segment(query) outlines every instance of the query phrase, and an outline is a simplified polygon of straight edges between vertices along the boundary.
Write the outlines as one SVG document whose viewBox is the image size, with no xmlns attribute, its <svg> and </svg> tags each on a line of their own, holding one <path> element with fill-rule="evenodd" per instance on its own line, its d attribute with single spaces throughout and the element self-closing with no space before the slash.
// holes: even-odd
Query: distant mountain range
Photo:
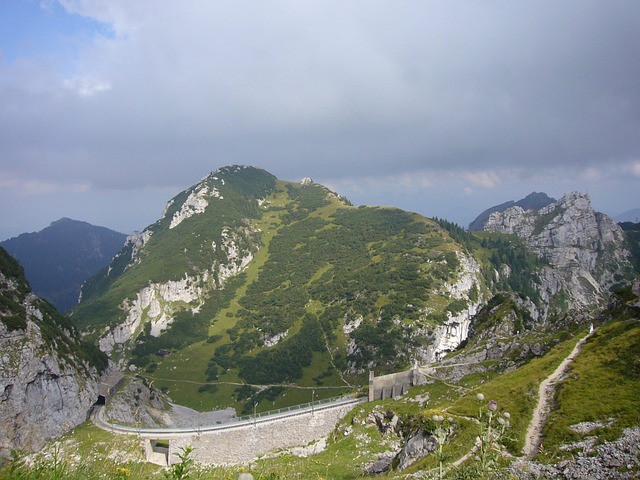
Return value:
<svg viewBox="0 0 640 480">
<path fill-rule="evenodd" d="M 631 210 L 630 210 L 619 215 L 614 218 L 618 222 L 627 222 L 640 223 L 640 208 L 636 208 Z"/>
<path fill-rule="evenodd" d="M 108 265 L 111 259 L 124 245 L 126 235 L 106 228 L 67 218 L 61 218 L 42 230 L 34 233 L 25 233 L 0 243 L 23 267 L 27 278 L 35 294 L 46 299 L 55 305 L 60 312 L 68 311 L 77 303 L 82 283 L 89 277 L 95 274 Z"/>
</svg>

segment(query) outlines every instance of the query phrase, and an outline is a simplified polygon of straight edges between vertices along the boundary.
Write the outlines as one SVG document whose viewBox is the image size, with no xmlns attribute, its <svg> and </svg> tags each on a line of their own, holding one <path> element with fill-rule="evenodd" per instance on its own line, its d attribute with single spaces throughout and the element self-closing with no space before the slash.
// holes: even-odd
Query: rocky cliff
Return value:
<svg viewBox="0 0 640 480">
<path fill-rule="evenodd" d="M 86 420 L 90 408 L 98 396 L 98 369 L 104 368 L 107 359 L 94 348 L 83 346 L 74 327 L 49 304 L 31 293 L 20 266 L 0 247 L 0 456 L 9 454 L 10 449 L 37 450 L 42 448 L 47 440 L 61 435 Z"/>
<path fill-rule="evenodd" d="M 574 192 L 564 196 L 558 201 L 538 210 L 525 210 L 517 205 L 502 212 L 492 212 L 483 230 L 518 235 L 534 253 L 549 264 L 539 272 L 540 282 L 538 289 L 544 304 L 550 307 L 583 308 L 596 304 L 603 300 L 610 288 L 631 275 L 632 270 L 622 230 L 611 218 L 594 210 L 587 195 Z"/>
<path fill-rule="evenodd" d="M 547 206 L 552 203 L 556 202 L 556 199 L 550 197 L 546 194 L 542 192 L 533 192 L 524 198 L 517 201 L 509 201 L 499 205 L 494 206 L 484 211 L 469 224 L 468 231 L 482 231 L 484 228 L 491 214 L 495 212 L 503 212 L 508 209 L 517 206 L 525 210 L 537 210 Z"/>
</svg>

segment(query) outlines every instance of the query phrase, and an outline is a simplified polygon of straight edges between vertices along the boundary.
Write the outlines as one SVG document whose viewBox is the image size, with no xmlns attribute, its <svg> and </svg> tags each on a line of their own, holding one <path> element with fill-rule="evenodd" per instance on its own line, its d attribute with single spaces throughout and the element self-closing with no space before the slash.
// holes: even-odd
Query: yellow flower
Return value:
<svg viewBox="0 0 640 480">
<path fill-rule="evenodd" d="M 115 470 L 116 477 L 119 478 L 128 478 L 132 475 L 129 469 L 125 467 L 117 467 Z"/>
</svg>

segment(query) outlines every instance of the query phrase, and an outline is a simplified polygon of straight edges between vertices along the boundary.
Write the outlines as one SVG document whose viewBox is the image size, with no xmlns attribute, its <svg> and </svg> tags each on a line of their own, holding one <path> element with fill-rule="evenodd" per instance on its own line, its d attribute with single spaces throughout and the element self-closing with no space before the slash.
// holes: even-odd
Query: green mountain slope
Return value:
<svg viewBox="0 0 640 480">
<path fill-rule="evenodd" d="M 568 215 L 559 224 L 551 214 L 536 220 L 535 227 L 554 240 L 554 254 L 547 258 L 528 247 L 526 236 L 494 232 L 468 232 L 445 220 L 433 220 L 394 208 L 356 207 L 326 188 L 307 179 L 301 183 L 284 182 L 256 167 L 230 166 L 217 170 L 169 201 L 162 218 L 142 232 L 132 237 L 106 270 L 85 284 L 82 303 L 73 311 L 73 319 L 120 367 L 135 370 L 169 393 L 175 402 L 202 409 L 231 405 L 239 412 L 270 409 L 337 395 L 364 385 L 369 369 L 378 374 L 403 370 L 411 365 L 432 363 L 458 347 L 472 328 L 472 319 L 496 293 L 502 293 L 515 300 L 505 311 L 513 332 L 534 330 L 540 322 L 550 321 L 564 330 L 563 315 L 573 304 L 586 308 L 586 295 L 571 303 L 571 290 L 585 285 L 576 273 L 559 277 L 572 258 L 591 258 L 600 275 L 610 284 L 618 271 L 609 271 L 600 249 L 615 251 L 623 235 L 612 222 L 602 222 L 600 230 L 588 200 L 575 193 L 562 199 L 566 208 L 589 213 L 588 229 Z M 532 353 L 511 353 L 530 358 Z"/>
<path fill-rule="evenodd" d="M 156 379 L 156 385 L 169 389 L 174 400 L 203 408 L 234 402 L 238 410 L 249 404 L 248 398 L 263 400 L 263 408 L 309 400 L 311 396 L 331 396 L 362 382 L 369 367 L 383 372 L 403 369 L 421 356 L 433 340 L 434 328 L 453 316 L 468 314 L 485 291 L 479 269 L 438 224 L 418 215 L 391 208 L 354 207 L 321 185 L 284 182 L 259 169 L 248 167 L 226 167 L 211 174 L 197 185 L 172 199 L 163 218 L 127 245 L 104 274 L 87 283 L 81 304 L 72 315 L 77 323 L 99 341 L 102 348 L 124 364 L 131 363 Z M 298 385 L 295 391 L 282 385 Z M 274 387 L 269 391 L 263 391 L 266 384 Z"/>
<path fill-rule="evenodd" d="M 485 478 L 639 478 L 640 459 L 637 441 L 640 422 L 637 393 L 639 388 L 640 283 L 618 291 L 607 308 L 591 316 L 565 317 L 566 325 L 574 325 L 570 332 L 557 332 L 551 324 L 538 325 L 537 335 L 523 336 L 510 328 L 502 329 L 496 339 L 507 344 L 515 342 L 532 344 L 549 338 L 551 346 L 544 352 L 517 365 L 497 365 L 491 375 L 480 376 L 475 372 L 454 380 L 440 378 L 439 371 L 401 397 L 359 405 L 339 423 L 320 452 L 271 456 L 243 466 L 202 466 L 191 471 L 193 478 L 237 478 L 241 472 L 249 472 L 256 478 L 330 478 L 334 479 L 381 478 L 373 472 L 382 472 L 385 478 L 441 478 L 448 479 Z M 137 478 L 153 478 L 159 468 L 142 463 L 139 445 L 123 447 L 124 439 L 87 425 L 56 445 L 58 464 L 52 465 L 48 457 L 15 462 L 6 470 L 7 478 L 35 478 L 45 468 L 62 470 L 59 478 L 93 478 L 102 478 L 104 473 L 124 468 Z M 553 389 L 552 410 L 541 433 L 543 450 L 530 459 L 521 453 L 536 404 L 539 385 L 554 372 L 587 333 L 586 323 L 593 322 L 597 327 Z M 491 309 L 482 311 L 482 322 L 458 354 L 469 357 L 486 340 L 489 328 L 500 329 L 505 315 L 518 319 L 518 301 L 506 297 L 493 300 Z M 123 451 L 129 449 L 129 462 Z"/>
</svg>

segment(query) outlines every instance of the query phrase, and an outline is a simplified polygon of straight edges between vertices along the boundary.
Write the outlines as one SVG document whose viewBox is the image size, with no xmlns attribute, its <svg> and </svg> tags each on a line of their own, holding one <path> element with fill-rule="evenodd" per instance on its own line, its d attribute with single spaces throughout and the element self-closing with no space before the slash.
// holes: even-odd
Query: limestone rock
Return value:
<svg viewBox="0 0 640 480">
<path fill-rule="evenodd" d="M 380 455 L 377 461 L 365 467 L 366 474 L 371 475 L 379 475 L 383 473 L 388 471 L 395 457 L 396 456 L 392 453 L 387 452 Z"/>
<path fill-rule="evenodd" d="M 468 337 L 470 324 L 473 316 L 477 313 L 483 299 L 472 301 L 470 293 L 476 286 L 482 284 L 480 267 L 477 261 L 471 256 L 458 252 L 457 254 L 460 266 L 456 281 L 452 283 L 444 283 L 443 290 L 453 299 L 462 299 L 467 301 L 467 308 L 455 316 L 448 313 L 448 319 L 444 324 L 436 327 L 433 333 L 433 341 L 429 346 L 418 350 L 416 356 L 421 363 L 431 363 L 444 357 L 446 353 L 454 350 Z M 427 336 L 422 328 L 418 334 Z"/>
<path fill-rule="evenodd" d="M 216 261 L 213 265 L 194 275 L 185 274 L 182 278 L 161 283 L 151 283 L 139 290 L 133 300 L 126 300 L 120 305 L 120 309 L 125 312 L 125 317 L 120 323 L 104 330 L 99 339 L 100 350 L 109 354 L 115 351 L 122 350 L 145 325 L 149 323 L 149 334 L 157 337 L 167 330 L 173 321 L 176 312 L 189 308 L 196 314 L 206 294 L 211 291 L 222 287 L 230 279 L 245 269 L 258 249 L 257 237 L 259 233 L 254 227 L 248 225 L 232 229 L 226 226 L 221 232 L 220 241 L 212 243 L 212 249 L 222 251 L 225 262 Z M 240 248 L 246 244 L 252 245 L 252 248 Z"/>
<path fill-rule="evenodd" d="M 27 315 L 26 328 L 9 330 L 0 320 L 0 456 L 7 455 L 12 448 L 36 451 L 42 448 L 48 440 L 62 435 L 87 419 L 90 408 L 98 398 L 98 376 L 95 370 L 71 354 L 64 356 L 58 353 L 46 339 L 39 323 L 48 314 L 40 309 L 37 296 L 29 295 L 25 301 Z M 67 335 L 62 330 L 59 335 Z"/>
<path fill-rule="evenodd" d="M 539 272 L 540 282 L 538 289 L 544 305 L 563 303 L 566 308 L 580 308 L 595 304 L 593 299 L 604 300 L 609 288 L 633 271 L 629 262 L 629 253 L 625 247 L 623 231 L 611 218 L 594 210 L 587 195 L 573 192 L 539 210 L 525 210 L 517 206 L 491 214 L 485 226 L 484 230 L 518 235 L 537 256 L 544 259 L 550 264 Z"/>
<path fill-rule="evenodd" d="M 437 449 L 438 443 L 436 437 L 424 431 L 421 431 L 409 439 L 398 456 L 398 470 L 404 470 L 412 464 Z"/>
</svg>

